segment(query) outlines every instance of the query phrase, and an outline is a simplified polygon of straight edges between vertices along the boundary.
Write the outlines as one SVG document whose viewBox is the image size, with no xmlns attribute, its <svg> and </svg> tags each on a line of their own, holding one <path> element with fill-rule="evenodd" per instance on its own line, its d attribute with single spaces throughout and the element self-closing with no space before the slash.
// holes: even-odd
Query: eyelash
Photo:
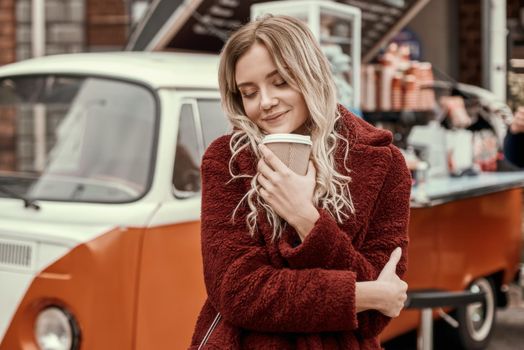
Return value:
<svg viewBox="0 0 524 350">
<path fill-rule="evenodd" d="M 243 98 L 247 98 L 247 99 L 251 98 L 255 96 L 257 92 L 254 92 L 249 94 L 241 93 L 241 95 Z M 281 81 L 275 82 L 274 85 L 278 87 L 286 85 L 287 83 L 287 82 L 283 80 Z"/>
</svg>

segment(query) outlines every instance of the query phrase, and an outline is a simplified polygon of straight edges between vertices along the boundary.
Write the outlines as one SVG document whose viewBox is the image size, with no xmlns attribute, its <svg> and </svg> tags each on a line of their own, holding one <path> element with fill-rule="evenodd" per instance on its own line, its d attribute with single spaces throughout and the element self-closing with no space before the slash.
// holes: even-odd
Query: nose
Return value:
<svg viewBox="0 0 524 350">
<path fill-rule="evenodd" d="M 269 110 L 278 104 L 278 99 L 274 96 L 266 89 L 262 89 L 260 92 L 261 96 L 260 103 L 260 108 L 263 110 Z"/>
</svg>

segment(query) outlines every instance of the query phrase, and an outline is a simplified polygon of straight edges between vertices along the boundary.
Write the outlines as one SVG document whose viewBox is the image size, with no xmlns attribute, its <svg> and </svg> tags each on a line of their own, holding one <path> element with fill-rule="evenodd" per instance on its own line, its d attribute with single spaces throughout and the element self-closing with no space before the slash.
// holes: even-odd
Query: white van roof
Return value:
<svg viewBox="0 0 524 350">
<path fill-rule="evenodd" d="M 82 53 L 46 56 L 27 60 L 0 67 L 0 77 L 15 75 L 40 74 L 55 73 L 53 74 L 93 75 L 104 76 L 137 81 L 147 84 L 154 88 L 168 87 L 173 88 L 195 88 L 218 89 L 218 56 L 209 54 L 174 53 L 164 52 L 111 52 L 109 53 Z"/>
</svg>

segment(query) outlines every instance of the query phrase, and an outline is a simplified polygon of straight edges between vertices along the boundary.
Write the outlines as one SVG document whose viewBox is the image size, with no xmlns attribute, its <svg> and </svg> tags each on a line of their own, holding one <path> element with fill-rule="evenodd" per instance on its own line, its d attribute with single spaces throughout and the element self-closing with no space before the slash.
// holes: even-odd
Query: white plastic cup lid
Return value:
<svg viewBox="0 0 524 350">
<path fill-rule="evenodd" d="M 311 137 L 306 135 L 294 134 L 269 134 L 264 137 L 262 141 L 263 144 L 272 143 L 286 142 L 289 143 L 298 143 L 305 144 L 311 146 L 312 146 L 312 144 Z"/>
</svg>

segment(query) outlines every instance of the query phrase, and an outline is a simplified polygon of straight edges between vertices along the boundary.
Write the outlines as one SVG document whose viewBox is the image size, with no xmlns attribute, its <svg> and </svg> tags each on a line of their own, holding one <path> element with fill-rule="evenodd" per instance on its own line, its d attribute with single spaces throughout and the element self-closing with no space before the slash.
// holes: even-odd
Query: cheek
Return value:
<svg viewBox="0 0 524 350">
<path fill-rule="evenodd" d="M 248 100 L 244 100 L 243 103 L 244 110 L 248 118 L 254 121 L 258 118 L 258 109 L 256 103 L 253 101 Z"/>
<path fill-rule="evenodd" d="M 294 106 L 295 109 L 301 109 L 299 110 L 307 109 L 303 95 L 295 90 L 290 88 L 286 93 L 286 95 L 284 99 Z"/>
<path fill-rule="evenodd" d="M 300 110 L 301 114 L 303 114 L 305 118 L 306 117 L 310 114 L 309 113 L 307 106 L 303 97 L 301 94 L 299 94 L 295 96 L 295 105 L 298 110 Z"/>
</svg>

